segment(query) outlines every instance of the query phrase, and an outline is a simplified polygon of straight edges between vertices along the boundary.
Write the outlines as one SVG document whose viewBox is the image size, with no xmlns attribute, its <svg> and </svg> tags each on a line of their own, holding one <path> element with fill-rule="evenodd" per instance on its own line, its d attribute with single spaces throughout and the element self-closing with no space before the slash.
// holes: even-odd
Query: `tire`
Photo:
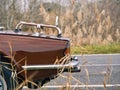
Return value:
<svg viewBox="0 0 120 90">
<path fill-rule="evenodd" d="M 17 86 L 16 79 L 15 77 L 12 77 L 12 71 L 8 69 L 7 70 L 8 66 L 6 66 L 4 67 L 3 65 L 2 70 L 2 75 L 7 85 L 6 84 L 7 88 L 6 90 L 15 90 L 16 86 Z M 6 69 L 6 67 L 7 67 L 7 68 Z"/>
<path fill-rule="evenodd" d="M 17 86 L 17 76 L 16 75 L 14 75 L 14 73 L 13 72 L 16 71 L 12 69 L 12 65 L 10 64 L 10 60 L 8 58 L 5 58 L 3 55 L 0 55 L 0 68 L 1 68 L 0 75 L 1 77 L 3 77 L 1 78 L 1 81 L 3 81 L 3 79 L 4 79 L 4 81 L 5 83 L 2 83 L 5 84 L 6 83 L 6 87 L 8 88 L 6 90 L 15 90 L 16 87 Z M 9 63 L 9 64 L 5 64 L 5 63 Z M 13 75 L 15 76 L 13 77 Z M 6 62 L 4 63 L 4 62 Z M 2 78 L 4 78 L 2 79 Z M 4 89 L 3 90 L 4 90 Z"/>
<path fill-rule="evenodd" d="M 5 80 L 0 74 L 0 90 L 7 90 L 7 85 Z"/>
</svg>

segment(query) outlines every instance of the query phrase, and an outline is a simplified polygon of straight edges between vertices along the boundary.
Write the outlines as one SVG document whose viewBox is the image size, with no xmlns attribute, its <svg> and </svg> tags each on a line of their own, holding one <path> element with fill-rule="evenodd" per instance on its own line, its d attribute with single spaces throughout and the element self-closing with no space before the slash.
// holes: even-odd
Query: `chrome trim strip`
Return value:
<svg viewBox="0 0 120 90">
<path fill-rule="evenodd" d="M 67 69 L 77 67 L 78 63 L 79 65 L 78 61 L 71 61 L 70 63 L 62 65 L 30 65 L 22 66 L 23 69 L 28 70 L 34 70 L 47 69 L 61 69 L 62 68 Z"/>
</svg>

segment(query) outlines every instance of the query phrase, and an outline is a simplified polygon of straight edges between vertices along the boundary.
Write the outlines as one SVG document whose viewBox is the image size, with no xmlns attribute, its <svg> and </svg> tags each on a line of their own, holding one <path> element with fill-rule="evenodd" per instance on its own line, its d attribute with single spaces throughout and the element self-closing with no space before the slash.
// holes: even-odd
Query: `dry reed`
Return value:
<svg viewBox="0 0 120 90">
<path fill-rule="evenodd" d="M 88 4 L 84 2 L 84 6 L 83 4 L 82 6 L 77 8 L 77 11 L 75 7 L 76 3 L 74 0 L 71 1 L 71 6 L 69 7 L 64 8 L 64 12 L 61 12 L 59 16 L 60 16 L 59 18 L 60 24 L 59 22 L 61 28 L 63 32 L 63 36 L 67 37 L 71 39 L 71 45 L 76 46 L 78 46 L 90 44 L 108 44 L 114 42 L 119 42 L 120 40 L 120 30 L 117 28 L 113 29 L 114 25 L 111 19 L 111 16 L 109 15 L 109 11 L 104 10 L 106 9 L 101 10 L 98 8 L 98 4 L 97 3 L 91 4 L 92 5 L 88 7 Z M 41 13 L 44 19 L 44 22 L 49 23 L 53 23 L 55 20 L 56 11 L 54 10 L 50 13 L 46 11 L 43 5 L 42 5 L 40 9 L 40 15 Z M 49 17 L 51 16 L 54 16 L 54 18 Z M 116 33 L 114 36 L 113 33 Z M 78 9 L 79 8 L 81 9 Z"/>
</svg>

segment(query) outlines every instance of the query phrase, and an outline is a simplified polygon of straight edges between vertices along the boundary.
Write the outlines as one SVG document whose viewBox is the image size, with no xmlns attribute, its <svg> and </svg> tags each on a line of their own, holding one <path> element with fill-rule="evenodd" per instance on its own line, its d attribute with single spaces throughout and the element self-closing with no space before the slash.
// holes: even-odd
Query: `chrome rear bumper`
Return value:
<svg viewBox="0 0 120 90">
<path fill-rule="evenodd" d="M 22 66 L 23 69 L 28 70 L 38 70 L 51 69 L 64 69 L 65 72 L 69 71 L 73 72 L 77 72 L 80 71 L 80 67 L 78 67 L 79 62 L 77 58 L 78 57 L 74 57 L 70 59 L 72 60 L 67 64 L 60 65 L 62 64 L 59 65 L 57 64 L 58 65 L 51 64 L 53 65 L 48 64 L 50 65 L 30 65 Z"/>
</svg>

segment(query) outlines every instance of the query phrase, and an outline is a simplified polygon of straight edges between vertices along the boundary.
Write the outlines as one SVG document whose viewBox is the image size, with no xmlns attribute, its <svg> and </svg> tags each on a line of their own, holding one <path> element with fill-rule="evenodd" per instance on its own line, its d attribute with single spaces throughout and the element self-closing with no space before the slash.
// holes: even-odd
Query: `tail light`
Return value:
<svg viewBox="0 0 120 90">
<path fill-rule="evenodd" d="M 66 54 L 64 55 L 69 55 L 70 53 L 70 47 L 66 48 L 64 53 Z"/>
</svg>

